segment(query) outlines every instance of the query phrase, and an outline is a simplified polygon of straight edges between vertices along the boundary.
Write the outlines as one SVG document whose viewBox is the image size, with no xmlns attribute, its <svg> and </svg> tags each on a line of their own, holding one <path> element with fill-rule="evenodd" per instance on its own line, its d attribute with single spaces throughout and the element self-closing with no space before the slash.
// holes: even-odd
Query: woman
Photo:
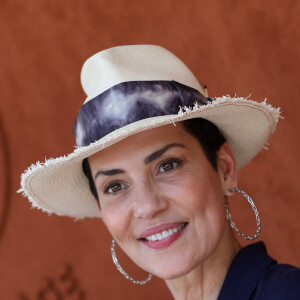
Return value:
<svg viewBox="0 0 300 300">
<path fill-rule="evenodd" d="M 250 161 L 264 145 L 278 123 L 279 111 L 264 103 L 258 103 L 247 99 L 225 97 L 213 99 L 207 97 L 197 80 L 187 67 L 176 57 L 164 48 L 150 45 L 116 47 L 99 52 L 87 60 L 82 69 L 81 79 L 87 98 L 79 112 L 74 127 L 74 134 L 78 148 L 68 156 L 49 160 L 31 167 L 22 175 L 21 190 L 35 206 L 47 212 L 79 218 L 100 216 L 113 238 L 111 250 L 113 260 L 120 272 L 135 284 L 144 284 L 150 281 L 152 274 L 164 279 L 175 299 L 300 299 L 300 269 L 285 265 L 279 265 L 267 255 L 263 243 L 256 243 L 242 249 L 235 238 L 231 227 L 245 239 L 255 239 L 260 233 L 260 219 L 256 208 L 251 198 L 237 187 L 237 170 Z M 231 218 L 226 201 L 236 192 L 242 193 L 251 205 L 257 219 L 257 230 L 253 236 L 247 236 L 239 232 Z M 143 281 L 134 280 L 120 267 L 115 254 L 115 241 L 136 264 L 151 274 Z"/>
</svg>

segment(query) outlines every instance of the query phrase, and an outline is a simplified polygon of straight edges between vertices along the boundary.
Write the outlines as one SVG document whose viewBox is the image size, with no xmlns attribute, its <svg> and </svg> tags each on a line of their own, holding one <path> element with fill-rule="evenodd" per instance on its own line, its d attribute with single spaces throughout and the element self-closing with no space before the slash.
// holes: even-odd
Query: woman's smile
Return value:
<svg viewBox="0 0 300 300">
<path fill-rule="evenodd" d="M 177 240 L 185 230 L 185 229 L 188 224 L 189 223 L 185 222 L 183 223 L 172 223 L 159 225 L 149 229 L 142 233 L 141 237 L 139 240 L 149 247 L 153 249 L 161 249 L 165 248 L 169 246 Z"/>
</svg>

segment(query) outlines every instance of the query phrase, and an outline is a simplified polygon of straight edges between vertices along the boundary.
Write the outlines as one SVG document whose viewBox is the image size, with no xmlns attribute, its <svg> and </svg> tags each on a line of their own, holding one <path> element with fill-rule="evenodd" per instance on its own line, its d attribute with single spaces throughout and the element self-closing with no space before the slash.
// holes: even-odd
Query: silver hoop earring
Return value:
<svg viewBox="0 0 300 300">
<path fill-rule="evenodd" d="M 249 240 L 253 240 L 257 238 L 259 236 L 261 229 L 261 224 L 260 219 L 257 208 L 256 207 L 253 201 L 244 191 L 237 188 L 234 188 L 230 191 L 238 192 L 242 194 L 247 200 L 250 204 L 255 214 L 256 219 L 257 227 L 256 233 L 252 236 L 248 236 L 240 232 L 233 221 L 232 222 L 231 216 L 229 212 L 228 205 L 229 204 L 225 203 L 226 215 L 226 216 L 229 221 L 230 225 L 237 233 L 238 234 L 245 239 Z"/>
<path fill-rule="evenodd" d="M 143 285 L 147 283 L 151 280 L 152 276 L 153 275 L 149 273 L 149 274 L 148 278 L 143 281 L 134 280 L 133 278 L 128 275 L 120 265 L 116 256 L 115 251 L 115 241 L 113 238 L 111 246 L 111 252 L 113 261 L 120 273 L 127 279 L 134 283 L 134 284 Z"/>
</svg>

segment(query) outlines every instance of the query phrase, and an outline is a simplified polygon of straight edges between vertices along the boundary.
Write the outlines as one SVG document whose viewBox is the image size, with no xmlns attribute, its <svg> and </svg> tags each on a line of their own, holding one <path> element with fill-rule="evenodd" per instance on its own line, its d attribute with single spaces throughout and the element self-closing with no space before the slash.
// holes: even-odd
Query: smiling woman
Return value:
<svg viewBox="0 0 300 300">
<path fill-rule="evenodd" d="M 225 231 L 225 217 L 224 194 L 231 194 L 227 191 L 236 185 L 236 173 L 234 157 L 228 144 L 224 144 L 218 152 L 218 173 L 210 164 L 197 140 L 180 126 L 167 125 L 163 127 L 136 134 L 112 146 L 89 157 L 91 168 L 99 198 L 101 208 L 100 215 L 116 241 L 127 254 L 131 258 L 141 267 L 164 279 L 173 279 L 182 276 L 200 264 L 209 261 L 208 257 L 219 247 L 225 247 L 221 241 L 225 235 L 231 234 L 230 230 Z M 116 174 L 102 175 L 102 170 L 121 170 Z M 227 260 L 232 258 L 233 253 L 227 253 L 229 249 L 225 248 L 222 253 Z M 174 234 L 169 235 L 169 229 L 174 230 Z M 190 246 L 186 247 L 189 242 Z"/>
<path fill-rule="evenodd" d="M 300 270 L 287 265 L 279 265 L 267 255 L 264 244 L 260 242 L 241 249 L 233 233 L 232 227 L 245 239 L 255 239 L 260 233 L 260 219 L 253 200 L 243 191 L 237 188 L 237 169 L 242 167 L 258 153 L 275 129 L 280 111 L 269 105 L 242 98 L 225 97 L 213 99 L 206 96 L 197 80 L 187 67 L 175 56 L 164 48 L 150 45 L 116 47 L 99 52 L 87 60 L 82 69 L 81 79 L 87 98 L 79 112 L 74 127 L 74 134 L 78 148 L 68 156 L 50 160 L 30 168 L 22 175 L 21 190 L 35 206 L 49 212 L 79 218 L 99 216 L 113 237 L 111 250 L 113 260 L 120 272 L 135 284 L 144 284 L 150 281 L 152 274 L 164 279 L 175 299 L 300 299 Z M 257 219 L 257 230 L 254 236 L 246 236 L 237 230 L 228 210 L 227 201 L 235 192 L 240 192 L 251 205 Z M 115 242 L 139 266 L 150 273 L 146 280 L 138 281 L 130 277 L 119 264 L 115 252 Z"/>
</svg>

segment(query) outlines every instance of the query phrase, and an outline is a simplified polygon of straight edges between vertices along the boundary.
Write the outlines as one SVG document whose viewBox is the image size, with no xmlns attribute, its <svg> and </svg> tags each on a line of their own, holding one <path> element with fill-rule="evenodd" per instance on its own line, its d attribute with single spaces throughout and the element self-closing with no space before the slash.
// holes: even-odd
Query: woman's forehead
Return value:
<svg viewBox="0 0 300 300">
<path fill-rule="evenodd" d="M 123 140 L 89 157 L 89 161 L 91 162 L 100 160 L 104 163 L 108 161 L 116 161 L 120 159 L 128 160 L 137 157 L 145 157 L 153 152 L 157 150 L 173 144 L 182 145 L 182 147 L 175 147 L 178 148 L 188 148 L 188 145 L 194 138 L 184 130 L 181 124 L 177 123 L 178 124 L 170 124 L 159 127 L 138 133 Z M 169 148 L 175 148 L 174 146 Z"/>
</svg>

